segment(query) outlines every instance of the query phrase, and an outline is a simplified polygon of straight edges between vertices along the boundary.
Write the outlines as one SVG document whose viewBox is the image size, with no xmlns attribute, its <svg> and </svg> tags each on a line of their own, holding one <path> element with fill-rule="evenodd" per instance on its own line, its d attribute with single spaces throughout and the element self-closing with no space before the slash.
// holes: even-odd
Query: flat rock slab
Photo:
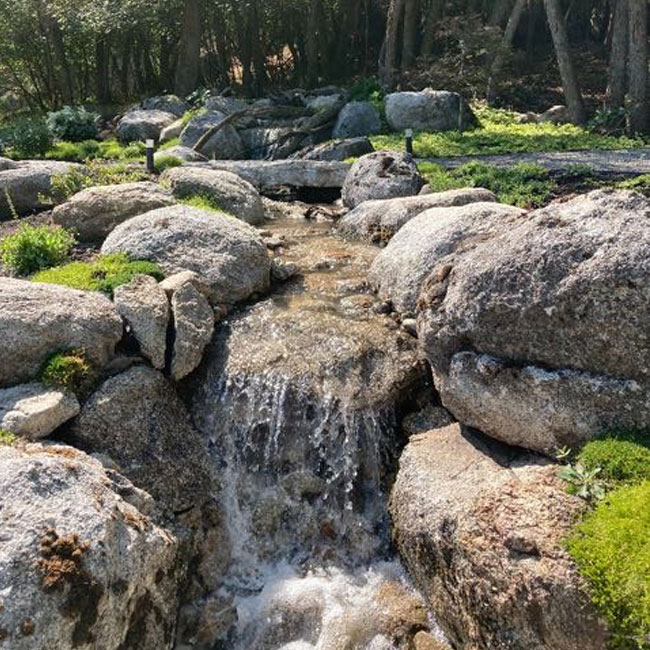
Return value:
<svg viewBox="0 0 650 650">
<path fill-rule="evenodd" d="M 283 160 L 281 161 L 212 161 L 208 163 L 196 163 L 188 166 L 200 166 L 232 172 L 251 183 L 261 190 L 282 186 L 321 188 L 342 188 L 351 165 L 343 162 L 308 161 L 304 160 Z"/>
<path fill-rule="evenodd" d="M 34 440 L 46 437 L 61 425 L 78 414 L 80 409 L 79 403 L 73 394 L 50 388 L 38 383 L 29 383 L 5 389 L 0 389 L 0 429 L 28 439 Z"/>
<path fill-rule="evenodd" d="M 568 167 L 572 165 L 589 165 L 593 174 L 636 175 L 650 173 L 650 147 L 629 150 L 605 151 L 572 151 L 541 153 L 519 153 L 496 155 L 463 156 L 436 158 L 419 159 L 419 162 L 430 162 L 439 164 L 446 168 L 453 168 L 471 162 L 479 162 L 505 168 L 521 163 L 533 163 L 541 166 L 552 172 L 566 172 Z"/>
</svg>

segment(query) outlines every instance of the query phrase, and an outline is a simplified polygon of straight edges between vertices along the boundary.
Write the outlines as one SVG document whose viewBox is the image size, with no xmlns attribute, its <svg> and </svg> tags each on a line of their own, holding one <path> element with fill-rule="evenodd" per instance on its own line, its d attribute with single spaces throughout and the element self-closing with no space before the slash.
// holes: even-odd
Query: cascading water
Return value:
<svg viewBox="0 0 650 650">
<path fill-rule="evenodd" d="M 285 240 L 283 260 L 297 263 L 301 275 L 262 301 L 223 322 L 209 353 L 193 405 L 195 420 L 209 441 L 220 482 L 219 498 L 230 541 L 230 565 L 221 590 L 231 598 L 237 610 L 237 624 L 222 647 L 243 650 L 365 650 L 401 647 L 394 623 L 380 597 L 387 588 L 402 589 L 403 603 L 413 599 L 404 589 L 401 568 L 390 556 L 386 491 L 402 442 L 398 429 L 398 409 L 424 377 L 414 340 L 399 330 L 389 317 L 377 314 L 373 307 L 376 301 L 364 288 L 365 272 L 377 250 L 367 245 L 344 242 L 330 234 L 328 224 L 306 225 L 295 221 L 274 223 L 271 231 Z"/>
</svg>

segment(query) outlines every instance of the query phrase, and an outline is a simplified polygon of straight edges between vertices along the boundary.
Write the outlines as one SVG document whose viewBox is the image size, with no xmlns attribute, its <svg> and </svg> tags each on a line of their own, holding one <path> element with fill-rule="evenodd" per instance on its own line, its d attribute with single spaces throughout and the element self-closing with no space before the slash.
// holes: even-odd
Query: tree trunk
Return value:
<svg viewBox="0 0 650 650">
<path fill-rule="evenodd" d="M 404 15 L 403 38 L 403 44 L 401 64 L 401 69 L 406 70 L 412 65 L 416 55 L 417 41 L 419 29 L 420 17 L 420 11 L 419 0 L 405 0 Z"/>
<path fill-rule="evenodd" d="M 569 116 L 574 123 L 583 123 L 585 118 L 585 111 L 583 101 L 570 52 L 566 27 L 560 5 L 558 0 L 543 0 L 552 37 L 563 86 Z"/>
<path fill-rule="evenodd" d="M 426 57 L 432 56 L 433 51 L 435 31 L 436 25 L 440 19 L 441 16 L 442 0 L 433 0 L 426 17 L 423 37 L 421 49 L 421 54 Z"/>
<path fill-rule="evenodd" d="M 504 51 L 510 48 L 522 16 L 523 10 L 526 5 L 527 0 L 516 0 L 504 32 L 502 43 L 502 47 Z M 497 78 L 503 65 L 503 53 L 499 52 L 494 59 L 490 71 L 486 94 L 487 100 L 489 104 L 493 104 L 496 98 L 497 90 Z"/>
<path fill-rule="evenodd" d="M 381 81 L 387 88 L 391 89 L 394 87 L 396 70 L 398 64 L 397 57 L 400 21 L 404 7 L 404 0 L 391 0 L 388 11 L 385 40 L 384 59 L 382 68 L 380 72 Z"/>
<path fill-rule="evenodd" d="M 200 49 L 202 29 L 200 0 L 185 0 L 184 7 L 183 20 L 178 59 L 175 77 L 175 93 L 182 97 L 187 95 L 196 89 L 199 79 L 200 57 Z"/>
<path fill-rule="evenodd" d="M 648 129 L 648 112 L 647 89 L 648 65 L 647 0 L 629 0 L 629 65 L 628 74 L 629 114 L 629 128 L 632 133 L 646 133 Z"/>
<path fill-rule="evenodd" d="M 613 0 L 613 22 L 611 30 L 611 44 L 608 73 L 608 80 L 605 103 L 608 108 L 620 107 L 624 105 L 626 80 L 626 66 L 628 42 L 628 7 L 627 0 Z"/>
<path fill-rule="evenodd" d="M 95 44 L 95 82 L 97 99 L 100 105 L 106 105 L 111 103 L 110 81 L 109 72 L 109 48 L 106 36 L 98 35 Z"/>
<path fill-rule="evenodd" d="M 501 26 L 505 19 L 512 4 L 512 0 L 497 0 L 494 4 L 488 20 L 488 26 Z"/>
</svg>

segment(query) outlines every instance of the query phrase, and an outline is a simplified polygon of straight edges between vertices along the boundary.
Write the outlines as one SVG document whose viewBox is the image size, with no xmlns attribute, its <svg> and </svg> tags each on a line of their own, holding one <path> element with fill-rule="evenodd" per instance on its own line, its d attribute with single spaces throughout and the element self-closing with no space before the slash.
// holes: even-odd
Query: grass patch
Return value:
<svg viewBox="0 0 650 650">
<path fill-rule="evenodd" d="M 471 187 L 483 187 L 494 192 L 501 202 L 522 207 L 535 207 L 545 204 L 557 187 L 556 182 L 551 179 L 547 171 L 541 166 L 522 162 L 509 168 L 502 168 L 478 162 L 471 162 L 453 169 L 447 170 L 434 163 L 420 163 L 418 167 L 420 172 L 433 191 L 443 191 L 453 189 Z"/>
<path fill-rule="evenodd" d="M 17 443 L 18 437 L 14 434 L 10 432 L 0 428 L 0 446 L 4 445 L 5 446 L 13 446 Z"/>
<path fill-rule="evenodd" d="M 159 146 L 159 151 L 163 151 L 172 148 L 172 147 L 181 146 L 180 140 L 178 137 L 170 140 L 164 143 Z"/>
<path fill-rule="evenodd" d="M 101 185 L 110 185 L 144 181 L 150 179 L 145 169 L 131 166 L 125 162 L 113 164 L 105 164 L 98 161 L 92 161 L 83 169 L 71 169 L 63 174 L 56 174 L 52 175 L 50 195 L 44 198 L 49 202 L 56 204 L 62 203 L 73 195 L 86 188 Z"/>
<path fill-rule="evenodd" d="M 632 190 L 639 192 L 646 195 L 650 195 L 650 174 L 645 174 L 620 182 L 617 186 L 618 188 Z"/>
<path fill-rule="evenodd" d="M 140 274 L 149 275 L 160 281 L 164 278 L 164 274 L 158 265 L 150 261 L 138 260 L 130 260 L 126 253 L 115 253 L 114 254 L 102 255 L 92 262 L 74 262 L 38 273 L 30 279 L 35 282 L 61 285 L 80 290 L 89 291 L 100 291 L 111 296 L 117 287 L 130 282 L 135 275 Z"/>
<path fill-rule="evenodd" d="M 518 124 L 516 113 L 500 109 L 492 109 L 479 104 L 472 107 L 480 120 L 480 127 L 463 133 L 457 131 L 441 132 L 419 132 L 414 135 L 414 152 L 417 157 L 446 157 L 468 155 L 545 152 L 579 150 L 606 150 L 636 148 L 646 145 L 642 138 L 606 135 L 596 133 L 584 127 L 569 124 L 557 125 L 548 123 L 538 124 Z M 403 133 L 392 133 L 385 135 L 374 136 L 370 138 L 376 150 L 383 149 L 401 150 L 405 147 Z"/>
<path fill-rule="evenodd" d="M 183 160 L 177 156 L 169 155 L 160 155 L 155 161 L 155 169 L 157 173 L 161 173 L 168 169 L 184 165 L 183 164 Z"/>
<path fill-rule="evenodd" d="M 59 141 L 54 144 L 44 156 L 48 159 L 75 162 L 86 162 L 92 160 L 120 161 L 129 162 L 143 162 L 147 148 L 143 142 L 134 142 L 127 145 L 122 144 L 116 140 L 101 141 L 93 140 L 86 140 L 81 142 Z"/>
<path fill-rule="evenodd" d="M 612 493 L 576 527 L 567 543 L 568 550 L 589 585 L 591 600 L 607 621 L 612 635 L 610 646 L 613 650 L 649 650 L 650 643 L 650 481 L 645 481 L 638 485 L 621 488 Z"/>
<path fill-rule="evenodd" d="M 59 264 L 65 260 L 76 241 L 73 235 L 66 229 L 56 226 L 34 226 L 23 222 L 19 227 L 17 231 L 4 238 L 0 243 L 0 254 L 4 266 L 15 273 L 25 276 Z"/>
<path fill-rule="evenodd" d="M 39 373 L 38 378 L 41 383 L 50 387 L 68 390 L 80 397 L 86 396 L 92 388 L 96 379 L 96 375 L 92 367 L 86 359 L 83 351 L 77 350 L 54 353 L 45 361 Z"/>
</svg>

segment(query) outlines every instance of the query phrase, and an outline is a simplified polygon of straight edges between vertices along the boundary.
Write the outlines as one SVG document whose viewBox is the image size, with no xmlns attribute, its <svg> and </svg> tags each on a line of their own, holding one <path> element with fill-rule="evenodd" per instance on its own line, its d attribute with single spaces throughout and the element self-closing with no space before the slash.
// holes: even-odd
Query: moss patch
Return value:
<svg viewBox="0 0 650 650">
<path fill-rule="evenodd" d="M 177 156 L 169 155 L 160 155 L 155 161 L 155 168 L 156 172 L 161 173 L 167 169 L 177 167 L 183 165 L 183 160 Z"/>
<path fill-rule="evenodd" d="M 591 441 L 583 448 L 578 457 L 578 461 L 588 469 L 600 468 L 599 479 L 614 487 L 624 484 L 636 484 L 646 481 L 650 481 L 650 433 L 618 433 L 604 438 Z"/>
<path fill-rule="evenodd" d="M 179 200 L 179 203 L 185 205 L 192 207 L 223 213 L 223 211 L 218 202 L 212 197 L 203 194 L 199 195 L 189 196 Z"/>
<path fill-rule="evenodd" d="M 5 446 L 12 446 L 17 443 L 18 439 L 16 435 L 6 430 L 0 429 L 0 446 L 4 445 Z"/>
<path fill-rule="evenodd" d="M 95 382 L 96 374 L 86 359 L 83 351 L 76 350 L 65 352 L 58 352 L 51 355 L 44 363 L 39 373 L 38 379 L 45 385 L 71 391 L 80 397 L 84 397 L 90 392 Z"/>
<path fill-rule="evenodd" d="M 34 282 L 63 285 L 76 289 L 90 291 L 101 291 L 111 296 L 117 287 L 130 282 L 135 275 L 140 274 L 149 275 L 160 281 L 164 278 L 164 274 L 158 265 L 149 261 L 137 260 L 133 261 L 124 253 L 115 253 L 107 255 L 102 255 L 92 262 L 75 262 L 38 273 L 31 278 Z"/>
<path fill-rule="evenodd" d="M 591 598 L 598 610 L 606 619 L 612 634 L 611 645 L 612 650 L 648 650 L 650 646 L 650 482 L 646 481 L 641 484 L 616 490 L 578 525 L 567 543 L 568 549 L 583 576 L 589 584 Z"/>
</svg>

